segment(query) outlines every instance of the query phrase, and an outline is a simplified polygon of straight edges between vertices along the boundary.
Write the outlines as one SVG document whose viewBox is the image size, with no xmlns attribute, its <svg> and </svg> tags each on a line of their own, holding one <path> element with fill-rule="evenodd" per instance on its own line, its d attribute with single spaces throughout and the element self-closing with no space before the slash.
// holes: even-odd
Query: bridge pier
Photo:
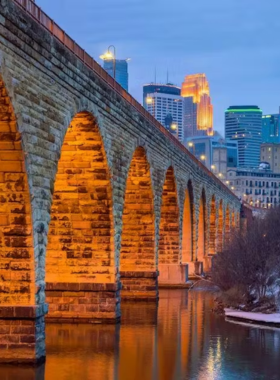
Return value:
<svg viewBox="0 0 280 380">
<path fill-rule="evenodd" d="M 188 280 L 188 264 L 159 264 L 159 286 L 180 286 L 185 285 Z"/>
<path fill-rule="evenodd" d="M 48 309 L 47 304 L 43 304 L 36 306 L 0 306 L 0 362 L 9 363 L 23 363 L 38 364 L 45 361 L 46 352 L 45 347 L 45 315 Z"/>
<path fill-rule="evenodd" d="M 122 287 L 121 294 L 121 299 L 128 301 L 157 301 L 158 297 L 158 271 L 154 270 L 154 271 L 120 271 Z"/>
<path fill-rule="evenodd" d="M 46 283 L 46 299 L 49 305 L 49 312 L 46 318 L 48 322 L 59 323 L 67 322 L 84 323 L 115 323 L 120 321 L 120 283 L 55 283 Z"/>
</svg>

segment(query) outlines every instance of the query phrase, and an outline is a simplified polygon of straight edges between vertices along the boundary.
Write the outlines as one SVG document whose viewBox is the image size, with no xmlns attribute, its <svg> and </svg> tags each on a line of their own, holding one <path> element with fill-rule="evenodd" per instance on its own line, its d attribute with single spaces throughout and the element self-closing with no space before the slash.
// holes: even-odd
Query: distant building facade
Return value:
<svg viewBox="0 0 280 380">
<path fill-rule="evenodd" d="M 229 168 L 238 167 L 238 145 L 236 141 L 229 140 L 223 139 L 217 136 L 196 136 L 187 140 L 186 145 L 189 150 L 193 154 L 202 162 L 216 175 L 221 179 L 225 179 L 227 174 L 227 169 Z"/>
<path fill-rule="evenodd" d="M 184 132 L 185 140 L 194 136 L 202 136 L 204 135 L 213 136 L 213 107 L 211 103 L 209 84 L 205 74 L 194 74 L 192 75 L 187 75 L 182 85 L 181 95 L 184 99 Z"/>
<path fill-rule="evenodd" d="M 228 170 L 226 183 L 239 199 L 246 202 L 255 207 L 266 208 L 274 207 L 280 205 L 280 174 L 273 173 L 270 169 L 246 169 L 239 168 L 237 169 L 230 169 Z"/>
<path fill-rule="evenodd" d="M 238 142 L 238 147 L 239 167 L 258 167 L 260 160 L 260 147 L 262 140 L 262 111 L 256 106 L 230 106 L 225 112 L 225 135 L 226 139 L 230 139 Z"/>
<path fill-rule="evenodd" d="M 115 59 L 117 60 L 111 59 L 104 59 L 103 62 L 103 67 L 106 72 L 113 77 L 114 77 L 114 64 L 115 66 L 115 78 L 118 83 L 127 91 L 128 91 L 128 83 L 129 79 L 128 68 L 128 60 L 126 59 Z"/>
<path fill-rule="evenodd" d="M 268 163 L 271 169 L 274 173 L 280 173 L 280 143 L 276 144 L 277 143 L 263 143 L 262 145 L 261 143 L 260 156 L 260 161 Z"/>
<path fill-rule="evenodd" d="M 168 130 L 177 137 L 179 141 L 183 142 L 184 138 L 183 129 L 183 100 L 181 96 L 181 92 L 180 88 L 171 84 L 148 84 L 143 86 L 143 106 Z"/>
<path fill-rule="evenodd" d="M 263 115 L 262 118 L 262 143 L 280 143 L 279 125 L 280 119 L 280 115 L 278 114 L 272 114 L 270 115 Z"/>
</svg>

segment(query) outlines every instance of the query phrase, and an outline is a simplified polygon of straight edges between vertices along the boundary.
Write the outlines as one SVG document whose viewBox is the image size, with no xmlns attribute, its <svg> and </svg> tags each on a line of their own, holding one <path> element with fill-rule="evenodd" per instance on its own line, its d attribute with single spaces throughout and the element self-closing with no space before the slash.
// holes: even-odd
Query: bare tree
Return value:
<svg viewBox="0 0 280 380">
<path fill-rule="evenodd" d="M 265 219 L 255 219 L 246 232 L 242 231 L 235 231 L 222 253 L 218 254 L 215 258 L 212 271 L 214 282 L 225 292 L 234 295 L 236 302 L 248 302 L 253 300 L 261 300 L 269 296 L 273 297 L 279 292 L 280 280 L 280 208 L 270 209 Z"/>
</svg>

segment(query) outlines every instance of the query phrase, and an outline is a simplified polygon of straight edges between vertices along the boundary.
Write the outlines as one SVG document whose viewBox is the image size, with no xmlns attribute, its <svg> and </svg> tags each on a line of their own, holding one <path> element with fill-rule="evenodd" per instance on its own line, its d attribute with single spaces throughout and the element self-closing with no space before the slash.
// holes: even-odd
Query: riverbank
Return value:
<svg viewBox="0 0 280 380">
<path fill-rule="evenodd" d="M 280 313 L 274 313 L 268 314 L 256 312 L 248 312 L 226 308 L 225 307 L 224 311 L 226 318 L 229 318 L 241 321 L 246 321 L 251 323 L 255 323 L 269 325 L 280 328 Z"/>
</svg>

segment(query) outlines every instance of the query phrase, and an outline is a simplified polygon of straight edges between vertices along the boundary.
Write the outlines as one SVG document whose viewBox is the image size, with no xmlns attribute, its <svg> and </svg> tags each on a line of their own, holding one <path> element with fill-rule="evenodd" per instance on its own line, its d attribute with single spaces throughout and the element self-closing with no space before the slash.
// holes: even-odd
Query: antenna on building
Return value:
<svg viewBox="0 0 280 380">
<path fill-rule="evenodd" d="M 155 65 L 155 85 L 157 82 L 157 70 Z"/>
<path fill-rule="evenodd" d="M 170 83 L 169 82 L 169 73 L 167 68 L 167 80 L 166 84 Z"/>
</svg>

